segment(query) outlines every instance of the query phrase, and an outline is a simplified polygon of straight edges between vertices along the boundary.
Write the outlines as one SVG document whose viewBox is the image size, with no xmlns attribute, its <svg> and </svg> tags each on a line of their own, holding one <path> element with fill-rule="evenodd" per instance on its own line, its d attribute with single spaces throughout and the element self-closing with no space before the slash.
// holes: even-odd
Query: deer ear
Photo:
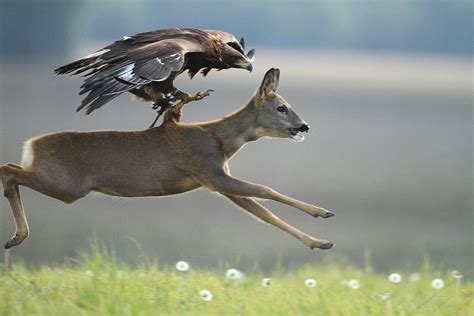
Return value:
<svg viewBox="0 0 474 316">
<path fill-rule="evenodd" d="M 260 96 L 266 96 L 270 94 L 271 93 L 276 93 L 278 88 L 279 82 L 279 77 L 280 73 L 279 69 L 271 68 L 271 69 L 267 71 L 262 82 L 260 86 L 259 91 Z"/>
</svg>

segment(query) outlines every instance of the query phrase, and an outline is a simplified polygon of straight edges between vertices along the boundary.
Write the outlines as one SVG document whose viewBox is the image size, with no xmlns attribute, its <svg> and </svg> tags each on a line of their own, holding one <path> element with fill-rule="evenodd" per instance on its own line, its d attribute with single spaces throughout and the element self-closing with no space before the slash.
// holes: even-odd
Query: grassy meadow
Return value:
<svg viewBox="0 0 474 316">
<path fill-rule="evenodd" d="M 184 263 L 180 266 L 161 266 L 155 261 L 143 259 L 139 266 L 131 266 L 117 260 L 113 254 L 94 244 L 90 250 L 81 254 L 80 259 L 67 259 L 64 264 L 57 266 L 28 267 L 22 263 L 13 264 L 9 270 L 0 274 L 0 315 L 205 315 L 470 315 L 474 310 L 474 284 L 464 278 L 455 278 L 451 271 L 441 272 L 431 267 L 428 261 L 417 273 L 397 271 L 400 275 L 386 275 L 371 273 L 369 267 L 363 270 L 348 266 L 339 266 L 330 262 L 314 266 L 305 266 L 293 271 L 275 269 L 272 273 L 264 274 L 256 267 L 249 271 L 228 270 L 233 267 L 223 265 L 213 270 L 203 270 Z M 444 286 L 437 280 L 432 285 L 433 279 L 443 279 Z M 263 286 L 263 278 L 270 278 Z"/>
</svg>

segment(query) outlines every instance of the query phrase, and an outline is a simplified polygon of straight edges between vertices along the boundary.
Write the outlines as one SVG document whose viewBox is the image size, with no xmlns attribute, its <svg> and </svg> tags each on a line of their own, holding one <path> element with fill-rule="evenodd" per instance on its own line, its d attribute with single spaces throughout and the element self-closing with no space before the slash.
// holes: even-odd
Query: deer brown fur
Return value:
<svg viewBox="0 0 474 316">
<path fill-rule="evenodd" d="M 311 237 L 286 223 L 260 204 L 254 199 L 271 199 L 294 207 L 315 217 L 330 217 L 334 214 L 322 208 L 285 196 L 268 187 L 248 182 L 232 177 L 229 170 L 228 161 L 245 143 L 264 137 L 302 139 L 300 132 L 309 129 L 282 97 L 277 94 L 280 70 L 272 68 L 267 72 L 259 89 L 247 105 L 221 119 L 202 123 L 180 123 L 179 116 L 165 116 L 165 121 L 160 127 L 139 131 L 113 131 L 63 132 L 36 137 L 26 141 L 21 166 L 9 163 L 0 167 L 0 176 L 4 189 L 4 193 L 12 208 L 17 230 L 4 247 L 9 248 L 20 244 L 27 238 L 29 230 L 20 195 L 19 186 L 25 186 L 66 203 L 72 203 L 93 191 L 121 197 L 165 196 L 182 193 L 203 187 L 221 194 L 240 207 L 264 221 L 276 226 L 297 238 L 311 248 L 329 249 L 333 246 L 332 242 Z"/>
</svg>

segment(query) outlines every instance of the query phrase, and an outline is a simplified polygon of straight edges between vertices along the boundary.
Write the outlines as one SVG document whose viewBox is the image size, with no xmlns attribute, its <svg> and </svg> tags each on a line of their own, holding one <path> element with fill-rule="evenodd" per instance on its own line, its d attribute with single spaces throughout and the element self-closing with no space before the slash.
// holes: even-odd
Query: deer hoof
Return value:
<svg viewBox="0 0 474 316">
<path fill-rule="evenodd" d="M 4 249 L 9 249 L 15 246 L 19 245 L 25 240 L 27 236 L 21 238 L 19 234 L 15 234 L 4 246 Z"/>
<path fill-rule="evenodd" d="M 334 245 L 334 244 L 328 241 L 324 243 L 319 247 L 319 248 L 323 250 L 331 249 Z"/>
<path fill-rule="evenodd" d="M 327 218 L 335 216 L 335 214 L 329 211 L 325 211 L 327 212 L 323 215 L 322 216 L 323 218 Z"/>
</svg>

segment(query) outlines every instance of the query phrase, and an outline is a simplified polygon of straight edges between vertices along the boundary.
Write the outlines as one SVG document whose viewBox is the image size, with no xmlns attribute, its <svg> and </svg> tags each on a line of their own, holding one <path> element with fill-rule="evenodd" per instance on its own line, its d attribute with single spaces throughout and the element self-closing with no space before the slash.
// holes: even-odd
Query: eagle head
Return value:
<svg viewBox="0 0 474 316">
<path fill-rule="evenodd" d="M 250 73 L 253 69 L 253 58 L 250 57 L 244 54 L 240 51 L 230 45 L 226 43 L 223 46 L 220 52 L 220 61 L 225 68 L 240 68 L 248 70 Z"/>
</svg>

